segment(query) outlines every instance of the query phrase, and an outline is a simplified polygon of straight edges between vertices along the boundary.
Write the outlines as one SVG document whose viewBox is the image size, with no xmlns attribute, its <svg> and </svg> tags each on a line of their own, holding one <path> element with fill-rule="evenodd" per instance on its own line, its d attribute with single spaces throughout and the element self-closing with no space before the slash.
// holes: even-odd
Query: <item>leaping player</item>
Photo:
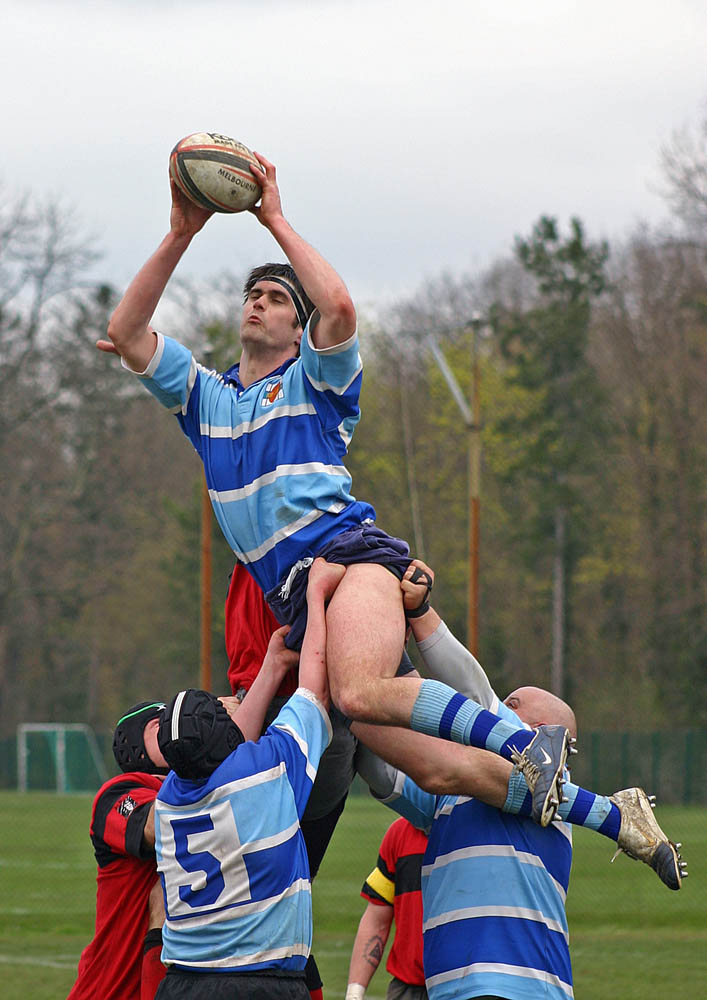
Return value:
<svg viewBox="0 0 707 1000">
<path fill-rule="evenodd" d="M 343 460 L 359 416 L 361 371 L 354 304 L 337 271 L 284 219 L 274 165 L 257 153 L 263 172 L 252 170 L 262 189 L 261 201 L 251 212 L 271 234 L 290 264 L 266 264 L 253 270 L 246 282 L 240 330 L 241 360 L 221 374 L 201 366 L 186 347 L 151 327 L 151 319 L 174 269 L 211 214 L 191 203 L 173 184 L 169 233 L 133 280 L 110 321 L 107 341 L 99 341 L 98 348 L 120 354 L 124 366 L 176 417 L 202 459 L 215 515 L 233 551 L 261 586 L 278 620 L 292 627 L 287 641 L 295 649 L 305 630 L 307 573 L 315 556 L 346 565 L 347 571 L 327 609 L 327 653 L 332 701 L 348 717 L 366 722 L 401 726 L 491 751 L 516 762 L 532 786 L 534 818 L 544 826 L 552 819 L 560 799 L 561 776 L 571 743 L 565 727 L 541 727 L 536 734 L 520 729 L 440 683 L 411 676 L 395 677 L 403 649 L 405 622 L 399 582 L 411 560 L 407 544 L 376 527 L 373 507 L 355 499 Z"/>
</svg>

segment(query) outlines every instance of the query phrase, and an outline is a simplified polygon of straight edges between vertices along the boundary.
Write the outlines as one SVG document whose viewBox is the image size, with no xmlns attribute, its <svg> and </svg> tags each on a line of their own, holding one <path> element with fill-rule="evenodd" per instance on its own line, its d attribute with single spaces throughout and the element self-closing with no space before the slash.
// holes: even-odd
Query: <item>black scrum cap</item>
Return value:
<svg viewBox="0 0 707 1000">
<path fill-rule="evenodd" d="M 123 772 L 137 772 L 153 774 L 167 774 L 167 769 L 156 765 L 147 754 L 144 741 L 144 730 L 147 723 L 154 718 L 159 718 L 165 708 L 164 702 L 142 702 L 133 706 L 117 723 L 113 741 L 113 751 L 117 764 Z"/>
<path fill-rule="evenodd" d="M 159 748 L 171 768 L 179 777 L 194 780 L 207 778 L 216 768 L 244 739 L 242 732 L 231 719 L 222 703 L 214 695 L 202 690 L 188 689 L 177 694 L 166 708 L 161 720 L 158 733 Z"/>
</svg>

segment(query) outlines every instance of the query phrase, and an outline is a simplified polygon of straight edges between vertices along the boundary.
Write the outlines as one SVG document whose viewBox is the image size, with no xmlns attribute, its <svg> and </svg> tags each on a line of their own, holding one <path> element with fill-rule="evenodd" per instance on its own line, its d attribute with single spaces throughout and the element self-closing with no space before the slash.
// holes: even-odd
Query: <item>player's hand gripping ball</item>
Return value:
<svg viewBox="0 0 707 1000">
<path fill-rule="evenodd" d="M 185 137 L 176 144 L 170 155 L 169 168 L 171 177 L 179 188 L 193 203 L 206 210 L 224 213 L 235 213 L 245 211 L 253 207 L 260 197 L 261 190 L 250 169 L 251 165 L 262 172 L 262 168 L 253 153 L 243 144 L 229 137 L 216 133 L 198 132 Z"/>
</svg>

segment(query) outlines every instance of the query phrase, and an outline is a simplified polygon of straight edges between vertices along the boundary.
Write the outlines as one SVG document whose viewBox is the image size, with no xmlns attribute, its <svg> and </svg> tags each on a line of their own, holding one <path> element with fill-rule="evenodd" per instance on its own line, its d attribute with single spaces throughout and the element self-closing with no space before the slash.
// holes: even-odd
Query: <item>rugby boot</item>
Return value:
<svg viewBox="0 0 707 1000">
<path fill-rule="evenodd" d="M 631 858 L 648 864 L 671 890 L 681 889 L 682 879 L 688 875 L 686 865 L 679 852 L 680 845 L 670 841 L 658 824 L 654 816 L 655 797 L 647 795 L 643 789 L 635 787 L 616 792 L 610 799 L 619 809 L 621 816 L 620 830 L 617 842 L 618 849 L 614 855 L 612 862 L 622 851 Z"/>
<path fill-rule="evenodd" d="M 532 819 L 543 827 L 547 826 L 553 819 L 562 797 L 563 776 L 568 754 L 578 752 L 573 748 L 574 740 L 565 727 L 554 725 L 544 725 L 537 728 L 536 735 L 522 753 L 512 746 L 512 760 L 528 784 L 532 797 Z"/>
</svg>

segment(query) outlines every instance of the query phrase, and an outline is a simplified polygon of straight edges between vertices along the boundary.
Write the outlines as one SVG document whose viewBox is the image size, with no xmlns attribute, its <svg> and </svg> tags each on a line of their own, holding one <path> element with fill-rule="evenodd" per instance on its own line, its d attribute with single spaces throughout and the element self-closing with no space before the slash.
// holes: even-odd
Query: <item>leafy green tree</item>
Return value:
<svg viewBox="0 0 707 1000">
<path fill-rule="evenodd" d="M 615 264 L 619 277 L 599 312 L 594 332 L 595 348 L 611 414 L 619 431 L 610 461 L 615 470 L 613 500 L 604 513 L 611 543 L 606 552 L 606 604 L 614 613 L 605 619 L 602 646 L 614 648 L 620 661 L 639 665 L 630 698 L 645 691 L 653 700 L 641 699 L 644 719 L 658 723 L 667 719 L 687 725 L 704 724 L 707 699 L 707 659 L 705 582 L 707 419 L 704 401 L 707 390 L 707 279 L 703 254 L 692 242 L 662 238 L 636 233 Z"/>
<path fill-rule="evenodd" d="M 507 366 L 507 381 L 519 390 L 522 405 L 497 418 L 496 431 L 511 444 L 503 473 L 517 515 L 517 541 L 527 561 L 553 579 L 545 594 L 553 613 L 551 687 L 562 696 L 570 695 L 564 674 L 567 619 L 574 571 L 580 557 L 592 543 L 596 497 L 594 486 L 609 432 L 602 390 L 588 355 L 591 308 L 605 289 L 608 245 L 587 243 L 581 222 L 573 217 L 568 236 L 563 236 L 555 219 L 544 216 L 537 222 L 528 238 L 516 240 L 516 254 L 524 270 L 535 280 L 535 292 L 529 306 L 510 308 L 498 301 L 492 310 L 492 321 L 501 354 Z"/>
</svg>

